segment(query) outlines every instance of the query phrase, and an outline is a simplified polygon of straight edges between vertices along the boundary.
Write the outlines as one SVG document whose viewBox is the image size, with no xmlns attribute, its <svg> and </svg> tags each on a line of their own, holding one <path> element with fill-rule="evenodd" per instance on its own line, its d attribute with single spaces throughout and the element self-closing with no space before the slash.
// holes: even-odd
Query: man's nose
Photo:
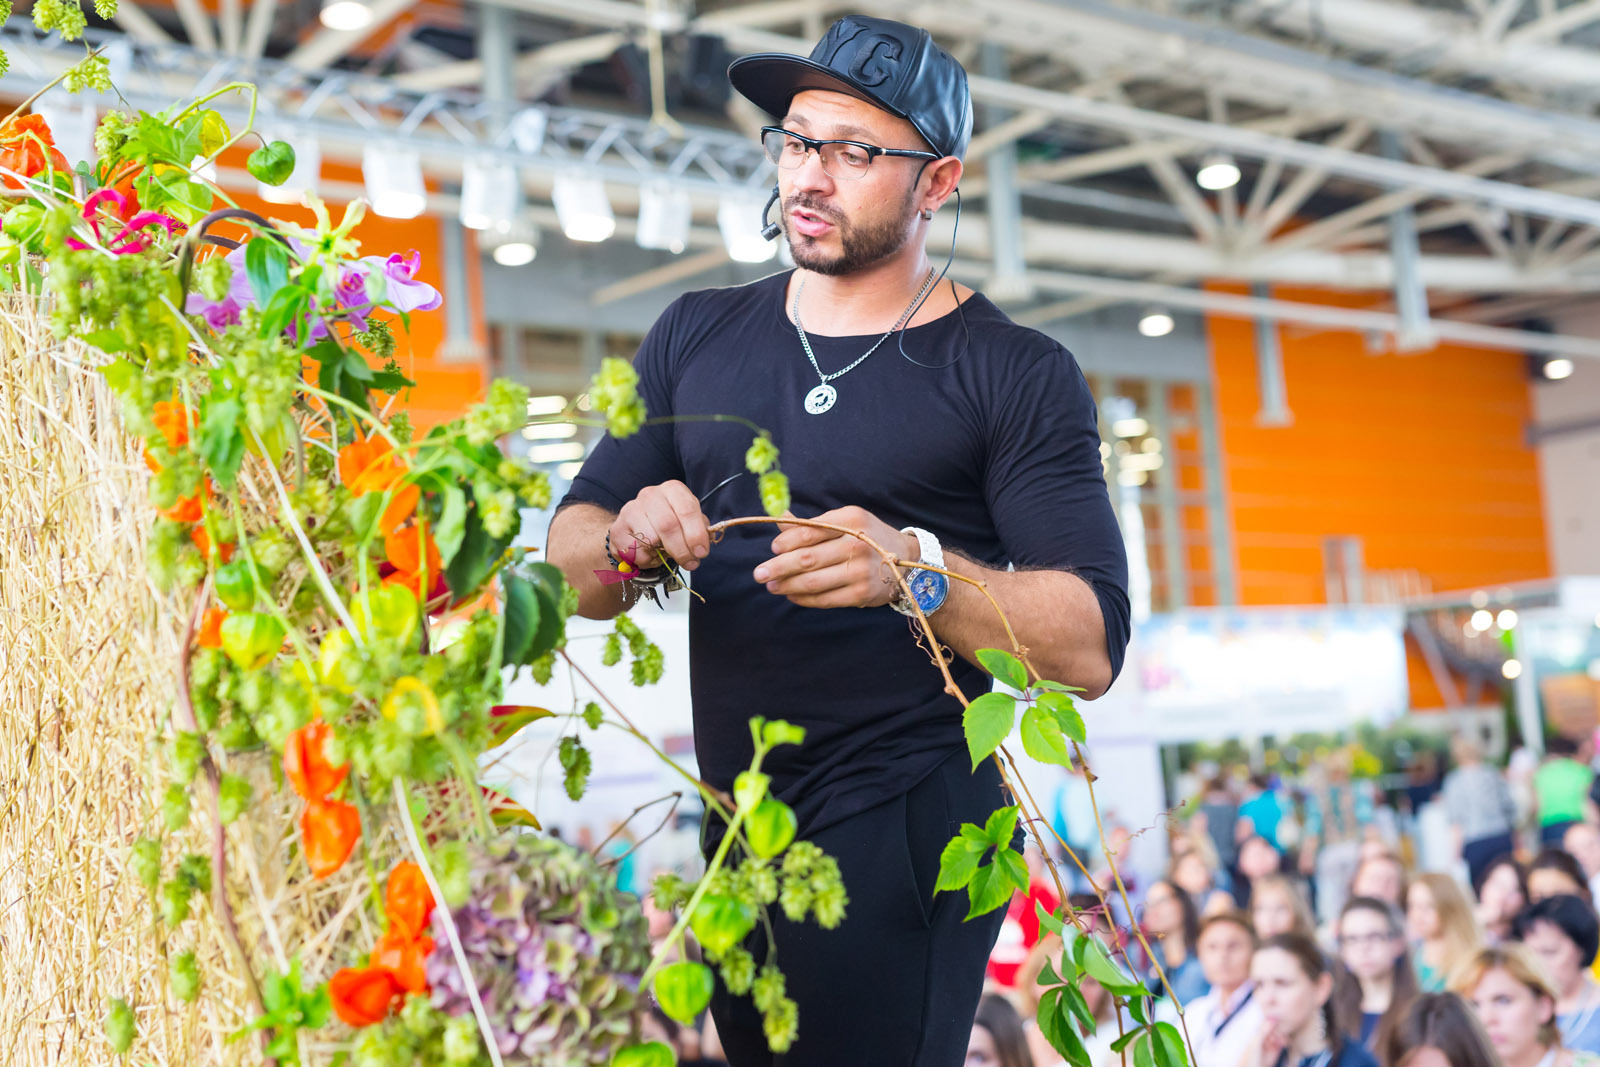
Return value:
<svg viewBox="0 0 1600 1067">
<path fill-rule="evenodd" d="M 801 192 L 832 193 L 834 180 L 824 169 L 820 151 L 809 151 L 800 165 L 789 173 L 791 186 L 794 191 Z"/>
</svg>

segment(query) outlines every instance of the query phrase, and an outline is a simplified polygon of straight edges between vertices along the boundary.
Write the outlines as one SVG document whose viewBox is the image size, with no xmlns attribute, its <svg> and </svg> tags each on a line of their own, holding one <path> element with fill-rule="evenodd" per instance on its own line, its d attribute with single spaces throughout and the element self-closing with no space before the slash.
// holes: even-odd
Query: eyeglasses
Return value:
<svg viewBox="0 0 1600 1067">
<path fill-rule="evenodd" d="M 779 127 L 768 126 L 761 129 L 763 148 L 768 159 L 782 169 L 798 169 L 812 152 L 817 152 L 825 173 L 838 180 L 854 180 L 864 177 L 874 159 L 880 156 L 911 158 L 933 161 L 942 158 L 934 153 L 917 150 L 890 149 L 866 143 L 835 139 L 821 140 L 809 138 Z"/>
<path fill-rule="evenodd" d="M 1344 947 L 1376 947 L 1391 943 L 1394 939 L 1392 935 L 1385 933 L 1370 933 L 1372 934 L 1339 936 L 1338 943 Z"/>
</svg>

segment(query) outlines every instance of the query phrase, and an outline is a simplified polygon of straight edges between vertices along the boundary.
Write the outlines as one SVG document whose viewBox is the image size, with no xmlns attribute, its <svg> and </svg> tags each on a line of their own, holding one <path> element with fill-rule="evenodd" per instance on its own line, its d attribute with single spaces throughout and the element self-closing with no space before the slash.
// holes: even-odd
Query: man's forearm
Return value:
<svg viewBox="0 0 1600 1067">
<path fill-rule="evenodd" d="M 946 553 L 946 569 L 982 582 L 1002 609 L 1033 664 L 1046 678 L 1085 688 L 1088 700 L 1102 695 L 1112 682 L 1111 668 L 1100 605 L 1087 583 L 1074 575 L 1058 571 L 1004 571 L 988 569 L 966 558 Z M 930 619 L 937 637 L 965 659 L 975 662 L 975 650 L 989 647 L 1011 649 L 1004 625 L 983 591 L 952 578 L 947 602 Z"/>
<path fill-rule="evenodd" d="M 579 503 L 562 508 L 552 521 L 547 538 L 547 560 L 563 572 L 568 583 L 579 592 L 578 614 L 586 618 L 601 620 L 613 618 L 624 610 L 626 604 L 622 584 L 602 584 L 593 572 L 612 568 L 605 554 L 606 534 L 616 516 L 600 506 Z"/>
</svg>

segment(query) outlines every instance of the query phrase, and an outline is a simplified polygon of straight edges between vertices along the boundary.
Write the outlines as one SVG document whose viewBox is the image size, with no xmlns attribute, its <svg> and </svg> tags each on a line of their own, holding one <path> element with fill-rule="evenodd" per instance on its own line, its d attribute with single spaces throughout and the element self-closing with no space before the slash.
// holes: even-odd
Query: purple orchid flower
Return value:
<svg viewBox="0 0 1600 1067">
<path fill-rule="evenodd" d="M 212 329 L 220 332 L 228 326 L 238 324 L 241 320 L 243 308 L 255 304 L 254 295 L 246 271 L 246 247 L 242 245 L 226 254 L 225 260 L 231 269 L 228 293 L 221 301 L 214 301 L 199 293 L 190 293 L 186 299 L 185 312 L 202 316 Z"/>
<path fill-rule="evenodd" d="M 415 280 L 414 276 L 420 265 L 420 255 L 414 248 L 405 256 L 395 253 L 386 257 L 363 257 L 361 263 L 368 264 L 385 279 L 387 286 L 387 304 L 399 312 L 428 311 L 438 308 L 442 302 L 442 296 L 432 285 Z"/>
</svg>

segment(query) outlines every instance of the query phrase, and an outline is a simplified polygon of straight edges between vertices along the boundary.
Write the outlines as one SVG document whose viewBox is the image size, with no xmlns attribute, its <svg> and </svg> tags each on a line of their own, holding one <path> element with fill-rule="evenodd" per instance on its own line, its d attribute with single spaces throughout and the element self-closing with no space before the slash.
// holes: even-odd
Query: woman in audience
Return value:
<svg viewBox="0 0 1600 1067">
<path fill-rule="evenodd" d="M 970 1037 L 965 1060 L 965 1067 L 1034 1067 L 1034 1061 L 1028 1047 L 1022 1021 L 1015 1007 L 1003 995 L 988 993 L 981 998 Z"/>
<path fill-rule="evenodd" d="M 1576 895 L 1557 895 L 1535 902 L 1516 917 L 1513 933 L 1541 962 L 1556 991 L 1557 1022 L 1565 1048 L 1600 1054 L 1600 988 L 1589 971 L 1600 948 L 1600 922 L 1593 908 Z"/>
<path fill-rule="evenodd" d="M 1326 959 L 1312 938 L 1288 932 L 1262 941 L 1252 960 L 1252 976 L 1264 1021 L 1252 1048 L 1245 1052 L 1240 1067 L 1376 1067 L 1376 1061 L 1360 1043 L 1339 1031 L 1331 1009 L 1333 979 Z"/>
<path fill-rule="evenodd" d="M 1194 902 L 1202 917 L 1224 910 L 1231 910 L 1234 905 L 1232 896 L 1222 884 L 1217 871 L 1209 864 L 1205 851 L 1197 848 L 1192 848 L 1174 859 L 1169 870 L 1168 881 L 1183 889 Z"/>
<path fill-rule="evenodd" d="M 1287 875 L 1270 875 L 1257 879 L 1252 885 L 1250 912 L 1256 935 L 1262 940 L 1284 933 L 1290 932 L 1314 938 L 1315 930 L 1309 906 L 1298 884 Z"/>
<path fill-rule="evenodd" d="M 1488 866 L 1478 887 L 1478 905 L 1475 913 L 1487 945 L 1498 944 L 1510 938 L 1513 918 L 1528 904 L 1527 875 L 1521 864 L 1512 856 L 1506 855 L 1495 860 Z"/>
<path fill-rule="evenodd" d="M 1197 1066 L 1236 1067 L 1261 1030 L 1263 1017 L 1249 976 L 1257 939 L 1247 915 L 1233 910 L 1208 917 L 1201 924 L 1196 953 L 1211 991 L 1185 1006 L 1184 1021 Z M 1176 1024 L 1176 1015 L 1165 1002 L 1157 1010 L 1157 1017 Z"/>
<path fill-rule="evenodd" d="M 1341 1032 L 1357 1035 L 1361 1043 L 1373 1053 L 1387 1046 L 1388 1037 L 1418 994 L 1417 982 L 1409 960 L 1402 921 L 1393 907 L 1373 898 L 1355 897 L 1346 902 L 1337 924 L 1337 940 L 1340 963 L 1334 990 L 1335 1017 Z"/>
<path fill-rule="evenodd" d="M 1205 993 L 1208 987 L 1195 952 L 1195 943 L 1198 935 L 1199 919 L 1194 903 L 1186 892 L 1170 881 L 1163 880 L 1153 883 L 1145 898 L 1142 923 L 1147 940 L 1152 941 L 1151 948 L 1160 955 L 1160 971 L 1152 961 L 1144 977 L 1147 986 L 1154 994 L 1167 995 L 1167 986 L 1180 1004 L 1187 1004 Z M 1165 972 L 1166 984 L 1162 982 L 1161 971 Z"/>
<path fill-rule="evenodd" d="M 1587 876 L 1578 862 L 1572 855 L 1559 848 L 1551 847 L 1543 850 L 1537 855 L 1529 868 L 1527 878 L 1528 897 L 1530 901 L 1537 901 L 1551 896 L 1567 894 L 1580 896 L 1592 904 Z"/>
<path fill-rule="evenodd" d="M 1460 887 L 1450 876 L 1438 873 L 1424 873 L 1414 880 L 1407 893 L 1407 932 L 1415 944 L 1414 962 L 1420 987 L 1425 993 L 1442 991 L 1452 970 L 1479 946 L 1481 941 L 1469 902 Z"/>
<path fill-rule="evenodd" d="M 1469 1006 L 1455 993 L 1433 993 L 1416 996 L 1383 1045 L 1383 1063 L 1388 1067 L 1501 1067 L 1501 1062 L 1481 1024 Z"/>
<path fill-rule="evenodd" d="M 1404 909 L 1406 897 L 1405 867 L 1400 858 L 1381 842 L 1369 842 L 1377 846 L 1363 856 L 1350 882 L 1349 895 L 1373 898 L 1389 903 L 1398 909 Z"/>
<path fill-rule="evenodd" d="M 1283 869 L 1283 857 L 1273 845 L 1258 835 L 1250 835 L 1239 846 L 1237 869 L 1238 877 L 1233 880 L 1232 892 L 1240 907 L 1246 907 L 1252 898 L 1256 882 L 1280 874 Z"/>
<path fill-rule="evenodd" d="M 1510 943 L 1477 951 L 1452 977 L 1452 989 L 1471 1003 L 1504 1067 L 1592 1067 L 1600 1061 L 1590 1054 L 1562 1049 L 1555 1013 L 1556 994 L 1531 952 L 1523 945 Z"/>
</svg>

